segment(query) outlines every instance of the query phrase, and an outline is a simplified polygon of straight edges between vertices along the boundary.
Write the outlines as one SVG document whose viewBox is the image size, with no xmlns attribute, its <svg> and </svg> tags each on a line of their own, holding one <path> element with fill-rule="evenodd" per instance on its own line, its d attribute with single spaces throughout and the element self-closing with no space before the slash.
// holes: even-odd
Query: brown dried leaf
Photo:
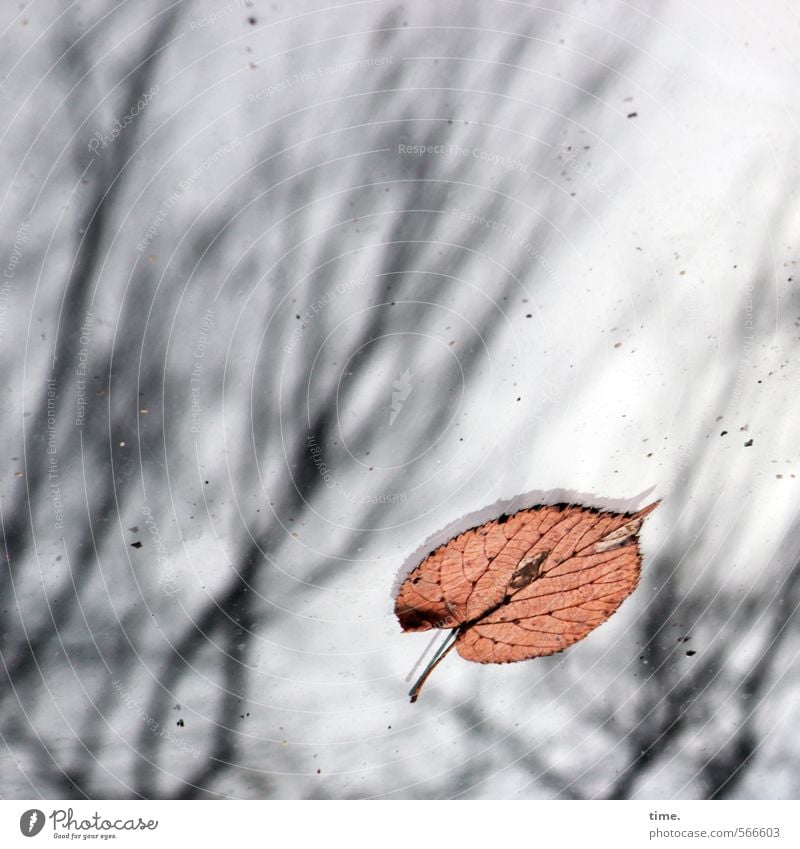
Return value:
<svg viewBox="0 0 800 849">
<path fill-rule="evenodd" d="M 433 551 L 409 575 L 398 592 L 394 609 L 404 631 L 453 629 L 454 640 L 436 656 L 410 693 L 414 702 L 426 678 L 453 646 L 464 659 L 482 663 L 506 663 L 552 654 L 573 645 L 609 618 L 638 584 L 641 559 L 637 540 L 644 518 L 659 505 L 657 501 L 636 513 L 615 513 L 564 504 L 532 507 L 468 530 Z"/>
</svg>

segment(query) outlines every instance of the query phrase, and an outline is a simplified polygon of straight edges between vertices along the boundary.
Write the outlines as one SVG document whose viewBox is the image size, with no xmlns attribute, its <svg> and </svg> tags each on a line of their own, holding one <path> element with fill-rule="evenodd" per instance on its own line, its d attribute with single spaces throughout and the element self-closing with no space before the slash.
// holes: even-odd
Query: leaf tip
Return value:
<svg viewBox="0 0 800 849">
<path fill-rule="evenodd" d="M 658 499 L 634 514 L 634 518 L 644 518 L 652 512 L 662 503 L 662 499 Z"/>
</svg>

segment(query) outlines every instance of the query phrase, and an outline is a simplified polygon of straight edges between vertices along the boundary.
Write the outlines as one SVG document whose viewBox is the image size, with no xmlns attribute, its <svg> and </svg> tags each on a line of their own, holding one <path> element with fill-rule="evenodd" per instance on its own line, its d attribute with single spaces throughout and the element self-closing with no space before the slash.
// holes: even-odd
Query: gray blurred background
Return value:
<svg viewBox="0 0 800 849">
<path fill-rule="evenodd" d="M 0 355 L 3 359 L 0 614 L 0 794 L 5 798 L 796 798 L 800 792 L 798 446 L 798 76 L 795 60 L 800 18 L 792 4 L 666 3 L 381 2 L 84 2 L 56 11 L 37 4 L 2 9 L 2 265 Z M 645 567 L 639 588 L 610 621 L 564 654 L 506 666 L 482 666 L 449 656 L 411 706 L 406 678 L 430 637 L 402 634 L 391 609 L 398 577 L 433 535 L 466 515 L 502 502 L 517 507 L 565 497 L 601 506 L 664 499 L 641 533 Z"/>
</svg>

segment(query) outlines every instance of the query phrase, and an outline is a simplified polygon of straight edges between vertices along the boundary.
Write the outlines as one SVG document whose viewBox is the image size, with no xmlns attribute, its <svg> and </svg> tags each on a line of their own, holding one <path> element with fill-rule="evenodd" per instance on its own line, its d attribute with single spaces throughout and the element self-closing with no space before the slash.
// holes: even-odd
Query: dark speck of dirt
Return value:
<svg viewBox="0 0 800 849">
<path fill-rule="evenodd" d="M 138 549 L 142 547 L 142 543 L 141 541 L 137 541 L 133 543 L 131 543 L 131 547 Z"/>
<path fill-rule="evenodd" d="M 178 719 L 176 723 L 177 726 L 182 728 L 183 726 L 184 728 L 184 720 L 182 719 Z"/>
<path fill-rule="evenodd" d="M 728 431 L 727 430 L 723 430 L 722 432 L 721 430 L 720 436 L 722 436 L 727 435 Z"/>
<path fill-rule="evenodd" d="M 256 18 L 254 17 L 249 17 L 248 19 L 248 23 L 251 25 L 255 25 L 257 22 Z"/>
<path fill-rule="evenodd" d="M 697 652 L 693 650 L 689 650 L 685 652 L 687 657 L 691 657 L 695 655 L 696 653 Z"/>
<path fill-rule="evenodd" d="M 636 112 L 630 112 L 632 113 L 628 113 L 627 118 L 629 119 L 634 118 L 638 116 L 638 113 Z"/>
<path fill-rule="evenodd" d="M 753 440 L 752 438 L 750 439 L 744 443 L 744 447 L 751 447 L 753 444 Z"/>
</svg>

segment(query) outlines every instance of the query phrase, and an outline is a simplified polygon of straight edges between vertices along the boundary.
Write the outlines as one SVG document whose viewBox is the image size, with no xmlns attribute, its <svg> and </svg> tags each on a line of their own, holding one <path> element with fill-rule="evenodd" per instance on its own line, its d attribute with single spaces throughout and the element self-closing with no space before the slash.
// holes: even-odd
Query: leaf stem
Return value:
<svg viewBox="0 0 800 849">
<path fill-rule="evenodd" d="M 412 688 L 409 693 L 411 703 L 415 703 L 425 682 L 437 665 L 440 663 L 453 647 L 460 632 L 460 628 L 455 628 L 448 634 L 440 647 L 417 681 Z"/>
</svg>

